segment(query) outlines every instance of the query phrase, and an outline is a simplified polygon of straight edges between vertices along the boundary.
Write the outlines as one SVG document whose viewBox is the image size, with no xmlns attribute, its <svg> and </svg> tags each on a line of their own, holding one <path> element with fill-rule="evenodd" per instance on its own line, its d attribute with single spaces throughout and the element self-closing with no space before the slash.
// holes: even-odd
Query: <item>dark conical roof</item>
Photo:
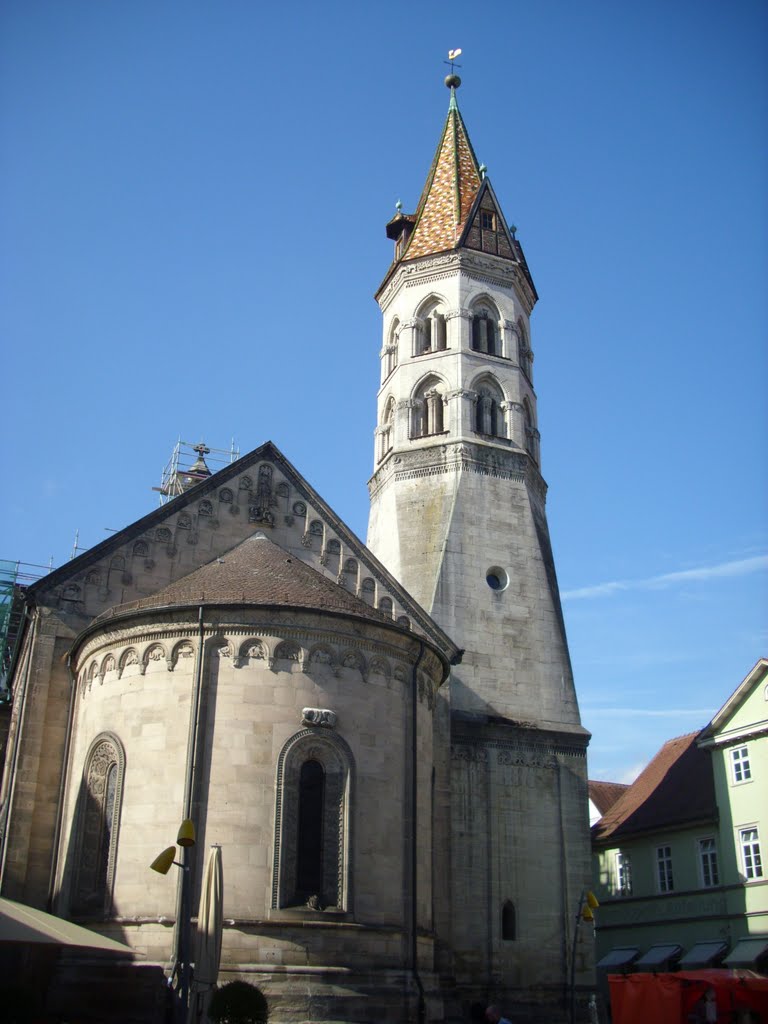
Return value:
<svg viewBox="0 0 768 1024">
<path fill-rule="evenodd" d="M 152 608 L 197 605 L 263 605 L 333 611 L 392 625 L 392 618 L 379 611 L 268 539 L 263 532 L 258 532 L 224 554 L 150 596 L 111 609 L 99 619 Z"/>
</svg>

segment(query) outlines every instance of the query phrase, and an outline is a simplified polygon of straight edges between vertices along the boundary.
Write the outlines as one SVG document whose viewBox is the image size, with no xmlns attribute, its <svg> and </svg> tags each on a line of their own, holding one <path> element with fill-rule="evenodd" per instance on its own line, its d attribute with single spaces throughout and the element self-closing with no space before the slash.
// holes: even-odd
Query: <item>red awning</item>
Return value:
<svg viewBox="0 0 768 1024">
<path fill-rule="evenodd" d="M 768 978 L 747 970 L 710 969 L 706 970 L 653 974 L 609 975 L 613 1024 L 687 1024 L 690 1014 L 695 1013 L 709 989 L 714 990 L 719 1019 L 732 1020 L 735 1010 L 750 1009 L 758 1012 L 762 1019 L 768 1019 Z M 701 1021 L 707 1020 L 702 1011 Z"/>
</svg>

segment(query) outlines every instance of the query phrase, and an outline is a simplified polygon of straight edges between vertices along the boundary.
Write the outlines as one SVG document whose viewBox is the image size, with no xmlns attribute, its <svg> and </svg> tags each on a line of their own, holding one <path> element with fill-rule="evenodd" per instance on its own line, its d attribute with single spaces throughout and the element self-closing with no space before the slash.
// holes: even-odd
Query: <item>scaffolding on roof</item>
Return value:
<svg viewBox="0 0 768 1024">
<path fill-rule="evenodd" d="M 162 506 L 212 474 L 208 462 L 216 467 L 215 471 L 237 460 L 240 456 L 240 451 L 233 439 L 229 449 L 210 448 L 202 442 L 195 444 L 179 439 L 175 445 L 170 459 L 163 469 L 160 486 L 152 489 L 159 492 Z"/>
</svg>

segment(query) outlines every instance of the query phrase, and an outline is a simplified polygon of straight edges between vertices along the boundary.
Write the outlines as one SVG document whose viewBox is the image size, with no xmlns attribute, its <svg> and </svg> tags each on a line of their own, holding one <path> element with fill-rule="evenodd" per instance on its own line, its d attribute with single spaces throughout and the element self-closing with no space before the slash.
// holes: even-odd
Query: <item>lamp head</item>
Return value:
<svg viewBox="0 0 768 1024">
<path fill-rule="evenodd" d="M 581 911 L 581 915 L 582 919 L 586 922 L 590 922 L 594 921 L 594 915 L 589 905 L 585 904 Z"/>
<path fill-rule="evenodd" d="M 166 875 L 174 861 L 176 853 L 176 847 L 172 846 L 165 849 L 162 853 L 157 856 L 150 866 L 151 869 L 163 875 Z"/>
<path fill-rule="evenodd" d="M 592 891 L 587 890 L 585 895 L 586 901 L 588 905 L 591 909 L 597 909 L 599 906 L 599 901 Z"/>
<path fill-rule="evenodd" d="M 190 847 L 195 845 L 195 830 L 194 825 L 191 819 L 184 819 L 180 826 L 177 839 L 177 843 L 183 847 Z"/>
</svg>

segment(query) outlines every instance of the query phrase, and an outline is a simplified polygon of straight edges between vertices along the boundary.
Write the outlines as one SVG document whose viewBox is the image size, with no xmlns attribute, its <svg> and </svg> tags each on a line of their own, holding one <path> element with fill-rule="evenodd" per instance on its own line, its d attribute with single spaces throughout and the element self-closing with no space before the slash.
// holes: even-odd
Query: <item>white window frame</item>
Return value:
<svg viewBox="0 0 768 1024">
<path fill-rule="evenodd" d="M 696 842 L 700 882 L 703 888 L 713 888 L 720 885 L 720 871 L 717 842 L 715 836 L 711 835 L 698 838 Z M 706 878 L 709 873 L 709 882 Z"/>
<path fill-rule="evenodd" d="M 763 866 L 760 846 L 759 827 L 755 824 L 741 825 L 738 829 L 738 840 L 740 861 L 744 879 L 748 882 L 758 881 L 765 878 L 765 870 Z"/>
<path fill-rule="evenodd" d="M 749 755 L 749 749 L 747 744 L 742 744 L 737 747 L 731 748 L 729 752 L 730 757 L 732 784 L 739 785 L 752 781 L 752 770 Z"/>
<path fill-rule="evenodd" d="M 631 859 L 628 853 L 621 851 L 617 851 L 615 856 L 616 858 L 616 886 L 618 894 L 622 896 L 632 896 L 632 882 Z"/>
<path fill-rule="evenodd" d="M 674 883 L 672 853 L 672 849 L 670 845 L 664 845 L 656 848 L 656 872 L 657 892 L 666 894 L 674 891 Z"/>
</svg>

